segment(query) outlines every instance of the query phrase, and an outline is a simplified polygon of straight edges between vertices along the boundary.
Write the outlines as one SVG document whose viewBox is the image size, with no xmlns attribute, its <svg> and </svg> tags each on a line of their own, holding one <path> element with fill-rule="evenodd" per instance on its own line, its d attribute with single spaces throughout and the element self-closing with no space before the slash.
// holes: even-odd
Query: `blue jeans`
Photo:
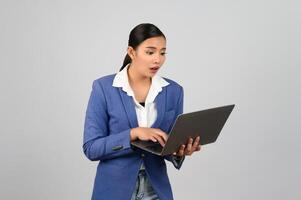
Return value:
<svg viewBox="0 0 301 200">
<path fill-rule="evenodd" d="M 147 176 L 145 170 L 140 170 L 138 176 L 136 183 L 136 186 L 131 198 L 131 200 L 159 200 L 159 199 L 152 186 L 151 185 L 150 181 L 149 181 Z"/>
</svg>

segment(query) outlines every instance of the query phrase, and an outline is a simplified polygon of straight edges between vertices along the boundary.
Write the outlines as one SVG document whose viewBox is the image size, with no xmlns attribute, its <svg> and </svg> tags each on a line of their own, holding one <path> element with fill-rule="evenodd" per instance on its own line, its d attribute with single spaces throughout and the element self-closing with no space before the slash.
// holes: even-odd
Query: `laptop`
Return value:
<svg viewBox="0 0 301 200">
<path fill-rule="evenodd" d="M 200 136 L 200 144 L 203 145 L 214 143 L 217 139 L 229 116 L 234 108 L 235 104 L 231 104 L 233 105 L 229 105 L 202 110 L 178 115 L 168 135 L 168 138 L 163 148 L 159 142 L 137 140 L 130 142 L 133 146 L 160 156 L 170 155 L 178 151 L 178 150 L 182 144 L 186 144 L 189 138 L 191 137 L 194 139 L 198 136 Z"/>
</svg>

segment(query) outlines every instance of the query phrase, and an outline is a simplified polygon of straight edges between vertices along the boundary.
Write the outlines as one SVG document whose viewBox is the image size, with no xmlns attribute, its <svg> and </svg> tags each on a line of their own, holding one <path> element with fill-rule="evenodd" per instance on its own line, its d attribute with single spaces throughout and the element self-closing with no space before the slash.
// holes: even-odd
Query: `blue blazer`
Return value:
<svg viewBox="0 0 301 200">
<path fill-rule="evenodd" d="M 144 162 L 146 173 L 160 200 L 173 200 L 173 195 L 167 172 L 165 160 L 172 162 L 174 164 L 172 155 L 162 157 L 140 150 L 133 148 L 130 143 L 130 129 L 138 127 L 138 123 L 133 99 L 124 92 L 121 87 L 112 87 L 113 80 L 116 74 L 111 74 L 94 80 L 87 108 L 84 127 L 83 150 L 87 158 L 92 161 L 98 161 L 96 176 L 94 181 L 94 185 L 92 197 L 93 200 L 130 200 L 135 188 L 136 181 L 141 164 Z M 156 96 L 155 101 L 157 108 L 157 118 L 151 128 L 159 128 L 168 134 L 177 116 L 183 112 L 183 87 L 174 81 L 163 77 L 170 84 L 162 88 L 162 91 Z M 175 167 L 179 170 L 181 165 Z"/>
</svg>

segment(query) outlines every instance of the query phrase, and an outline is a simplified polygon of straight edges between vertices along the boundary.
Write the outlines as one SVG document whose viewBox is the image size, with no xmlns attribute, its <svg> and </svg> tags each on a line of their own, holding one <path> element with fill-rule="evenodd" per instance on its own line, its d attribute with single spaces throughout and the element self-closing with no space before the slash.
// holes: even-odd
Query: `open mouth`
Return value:
<svg viewBox="0 0 301 200">
<path fill-rule="evenodd" d="M 159 67 L 152 67 L 154 68 L 150 68 L 151 73 L 156 73 L 158 71 Z"/>
<path fill-rule="evenodd" d="M 160 68 L 158 67 L 154 67 L 149 69 L 153 70 L 158 70 Z"/>
</svg>

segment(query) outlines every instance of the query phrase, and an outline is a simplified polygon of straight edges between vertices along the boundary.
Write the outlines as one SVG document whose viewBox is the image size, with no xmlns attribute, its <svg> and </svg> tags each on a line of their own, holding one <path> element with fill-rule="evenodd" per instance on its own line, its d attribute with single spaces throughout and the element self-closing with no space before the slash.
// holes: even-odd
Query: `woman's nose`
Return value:
<svg viewBox="0 0 301 200">
<path fill-rule="evenodd" d="M 154 56 L 154 61 L 157 63 L 159 63 L 161 58 L 160 59 L 160 55 L 156 54 L 155 58 Z"/>
</svg>

